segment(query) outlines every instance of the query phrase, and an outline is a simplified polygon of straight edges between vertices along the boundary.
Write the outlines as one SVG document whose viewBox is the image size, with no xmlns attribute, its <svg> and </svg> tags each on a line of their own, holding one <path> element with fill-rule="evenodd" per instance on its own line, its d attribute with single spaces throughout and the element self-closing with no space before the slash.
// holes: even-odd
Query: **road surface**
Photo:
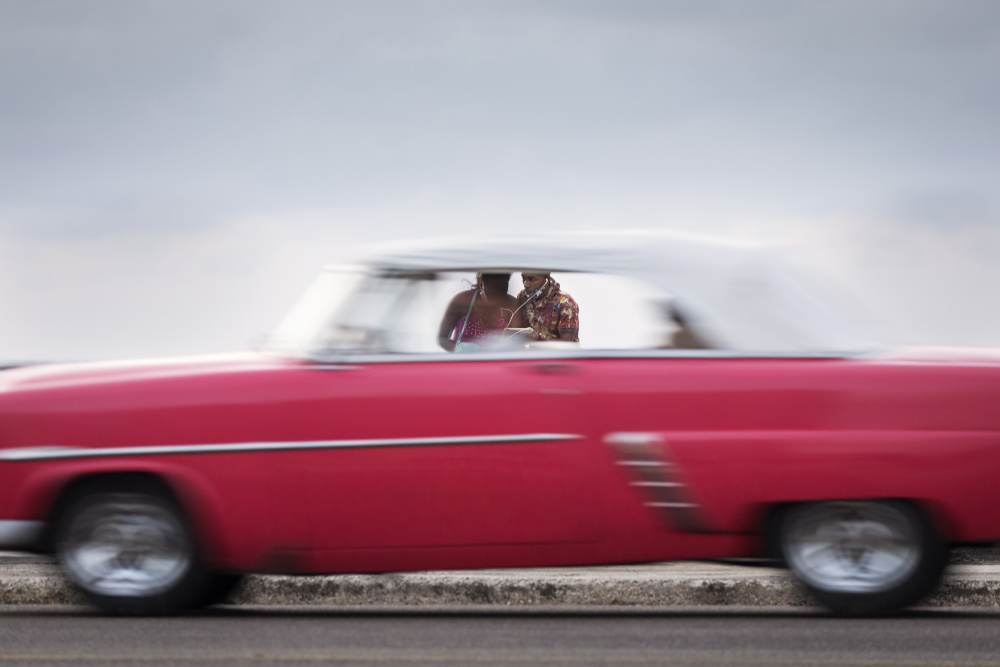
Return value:
<svg viewBox="0 0 1000 667">
<path fill-rule="evenodd" d="M 340 665 L 704 665 L 901 666 L 1000 666 L 1000 610 L 918 610 L 897 618 L 868 620 L 830 618 L 812 609 L 710 608 L 614 609 L 549 607 L 505 611 L 496 607 L 416 609 L 271 608 L 225 607 L 185 617 L 126 619 L 100 617 L 79 606 L 0 606 L 0 665 L 209 665 L 232 664 L 273 665 L 331 664 Z"/>
</svg>

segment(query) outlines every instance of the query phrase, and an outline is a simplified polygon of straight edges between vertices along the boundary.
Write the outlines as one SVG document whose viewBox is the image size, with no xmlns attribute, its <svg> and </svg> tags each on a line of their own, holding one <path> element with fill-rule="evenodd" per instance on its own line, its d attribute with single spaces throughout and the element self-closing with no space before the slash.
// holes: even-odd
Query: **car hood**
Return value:
<svg viewBox="0 0 1000 667">
<path fill-rule="evenodd" d="M 152 359 L 31 365 L 12 368 L 0 372 L 0 392 L 27 391 L 62 387 L 109 384 L 113 383 L 212 374 L 234 373 L 268 369 L 296 363 L 288 358 L 271 353 L 253 352 L 239 352 L 235 353 Z"/>
</svg>

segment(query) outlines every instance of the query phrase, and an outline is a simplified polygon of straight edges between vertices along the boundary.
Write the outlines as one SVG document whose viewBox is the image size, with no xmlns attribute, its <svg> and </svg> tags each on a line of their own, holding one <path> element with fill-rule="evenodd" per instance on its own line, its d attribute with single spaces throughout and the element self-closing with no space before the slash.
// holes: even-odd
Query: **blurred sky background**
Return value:
<svg viewBox="0 0 1000 667">
<path fill-rule="evenodd" d="M 1000 3 L 995 0 L 610 0 L 520 1 L 0 0 L 0 360 L 71 360 L 243 349 L 275 323 L 324 264 L 353 244 L 422 236 L 543 229 L 674 228 L 782 244 L 856 295 L 892 341 L 1000 345 Z"/>
</svg>

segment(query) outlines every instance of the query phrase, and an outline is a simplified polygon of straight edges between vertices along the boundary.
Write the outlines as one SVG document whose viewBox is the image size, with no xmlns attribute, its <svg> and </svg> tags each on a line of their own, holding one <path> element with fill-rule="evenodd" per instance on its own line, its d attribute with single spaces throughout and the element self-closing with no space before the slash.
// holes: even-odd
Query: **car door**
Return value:
<svg viewBox="0 0 1000 667">
<path fill-rule="evenodd" d="M 382 361 L 306 369 L 312 395 L 302 417 L 311 421 L 310 432 L 329 442 L 330 447 L 301 452 L 299 463 L 307 486 L 310 527 L 308 547 L 317 568 L 380 569 L 400 569 L 392 557 L 408 549 L 436 551 L 463 547 L 470 554 L 449 566 L 501 564 L 525 549 L 547 544 L 554 549 L 591 540 L 594 526 L 587 516 L 587 473 L 593 462 L 595 444 L 589 434 L 589 417 L 583 412 L 579 384 L 584 366 L 579 363 L 524 359 Z M 368 553 L 365 560 L 354 565 L 348 554 L 382 549 L 381 560 Z"/>
</svg>

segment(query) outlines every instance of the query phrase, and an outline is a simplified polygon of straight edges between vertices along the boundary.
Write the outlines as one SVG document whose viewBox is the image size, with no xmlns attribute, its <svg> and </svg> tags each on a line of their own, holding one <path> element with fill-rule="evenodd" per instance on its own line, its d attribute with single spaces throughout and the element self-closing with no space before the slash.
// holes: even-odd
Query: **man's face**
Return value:
<svg viewBox="0 0 1000 667">
<path fill-rule="evenodd" d="M 548 276 L 545 274 L 523 273 L 521 275 L 525 290 L 530 294 L 541 288 Z"/>
</svg>

